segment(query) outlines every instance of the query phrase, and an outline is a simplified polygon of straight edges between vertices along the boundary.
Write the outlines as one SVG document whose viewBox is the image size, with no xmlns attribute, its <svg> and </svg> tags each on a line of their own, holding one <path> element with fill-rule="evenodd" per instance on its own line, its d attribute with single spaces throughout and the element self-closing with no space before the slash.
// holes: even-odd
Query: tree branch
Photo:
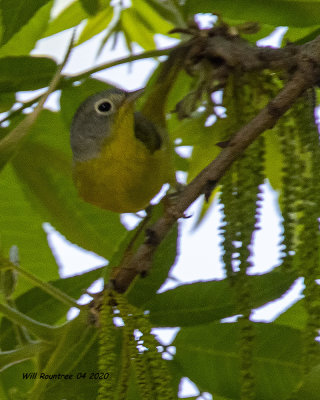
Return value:
<svg viewBox="0 0 320 400">
<path fill-rule="evenodd" d="M 212 60 L 222 59 L 225 65 L 232 68 L 240 65 L 244 71 L 260 70 L 269 68 L 273 70 L 277 70 L 281 69 L 288 70 L 292 70 L 297 64 L 297 55 L 299 51 L 299 46 L 291 45 L 283 48 L 261 47 L 254 45 L 252 45 L 238 36 L 233 37 L 219 36 L 221 35 L 212 37 L 208 40 L 208 44 L 204 52 L 205 57 Z"/>
<path fill-rule="evenodd" d="M 273 64 L 294 67 L 295 72 L 277 96 L 248 123 L 237 132 L 217 157 L 178 195 L 174 214 L 168 208 L 162 217 L 147 231 L 152 233 L 152 241 L 147 239 L 137 250 L 129 262 L 117 269 L 110 283 L 113 288 L 119 292 L 125 292 L 138 273 L 146 273 L 151 266 L 153 255 L 159 245 L 179 218 L 186 210 L 205 190 L 208 184 L 217 183 L 224 175 L 236 159 L 247 149 L 249 145 L 265 131 L 273 127 L 281 116 L 291 107 L 299 96 L 307 89 L 315 85 L 320 75 L 320 36 L 309 43 L 292 52 L 290 64 L 288 55 L 285 51 L 281 53 L 288 60 L 281 60 L 276 54 L 283 49 L 264 49 L 260 52 L 257 48 L 252 49 L 246 44 L 247 50 L 253 56 L 248 64 L 248 58 L 240 53 L 238 47 L 231 56 L 227 48 L 214 46 L 215 40 L 208 39 L 209 46 L 205 52 L 210 58 L 214 54 L 224 58 L 225 64 L 229 67 L 234 66 L 235 59 L 237 68 L 242 67 L 247 70 L 249 65 L 256 69 L 262 54 L 270 53 L 269 66 Z M 253 57 L 257 57 L 257 62 L 252 61 Z"/>
</svg>

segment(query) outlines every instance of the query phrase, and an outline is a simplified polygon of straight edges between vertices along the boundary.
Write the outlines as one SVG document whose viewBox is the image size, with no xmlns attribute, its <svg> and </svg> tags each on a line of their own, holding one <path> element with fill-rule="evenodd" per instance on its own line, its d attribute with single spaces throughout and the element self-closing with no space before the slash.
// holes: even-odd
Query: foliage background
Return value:
<svg viewBox="0 0 320 400">
<path fill-rule="evenodd" d="M 316 399 L 319 392 L 319 359 L 317 346 L 306 350 L 306 344 L 314 343 L 314 337 L 308 338 L 311 322 L 316 322 L 302 299 L 270 324 L 255 323 L 253 344 L 244 340 L 242 322 L 220 323 L 221 319 L 245 313 L 282 296 L 302 274 L 301 270 L 279 267 L 261 276 L 245 276 L 243 282 L 250 290 L 245 311 L 239 301 L 239 287 L 230 285 L 228 279 L 182 285 L 164 293 L 156 293 L 166 279 L 176 257 L 177 230 L 173 230 L 158 249 L 150 276 L 137 282 L 127 296 L 129 303 L 143 310 L 149 310 L 151 327 L 182 327 L 172 344 L 177 352 L 166 364 L 172 376 L 172 388 L 177 393 L 180 379 L 186 375 L 196 384 L 201 393 L 210 393 L 215 400 L 243 398 L 243 349 L 252 355 L 249 371 L 254 371 L 254 389 L 250 386 L 252 399 L 288 399 L 294 392 L 298 399 Z M 17 264 L 17 256 L 12 246 L 17 246 L 21 267 L 43 281 L 50 283 L 75 299 L 105 272 L 99 269 L 72 278 L 60 279 L 56 261 L 48 245 L 42 225 L 45 221 L 50 223 L 70 241 L 109 260 L 114 266 L 130 235 L 121 222 L 119 216 L 90 206 L 78 198 L 71 179 L 71 154 L 69 146 L 69 126 L 74 112 L 83 99 L 106 87 L 106 83 L 91 77 L 92 70 L 66 77 L 61 80 L 60 111 L 43 110 L 24 141 L 15 143 L 15 156 L 8 161 L 1 153 L 2 168 L 0 178 L 0 219 L 1 249 L 4 267 L 7 259 Z M 56 60 L 29 55 L 39 39 L 48 37 L 81 24 L 76 45 L 81 45 L 102 31 L 101 49 L 112 40 L 117 46 L 117 38 L 123 37 L 130 52 L 136 42 L 145 51 L 153 51 L 155 46 L 154 34 L 168 35 L 169 30 L 186 24 L 194 14 L 218 12 L 226 23 L 235 26 L 248 21 L 259 21 L 260 30 L 244 37 L 253 43 L 269 34 L 278 26 L 289 27 L 283 40 L 302 44 L 319 35 L 320 7 L 319 1 L 218 1 L 184 1 L 137 0 L 122 8 L 120 2 L 76 0 L 56 16 L 52 16 L 53 1 L 35 1 L 29 2 L 2 0 L 0 4 L 1 15 L 0 82 L 0 110 L 4 112 L 0 138 L 4 137 L 25 118 L 26 113 L 32 111 L 33 102 L 17 106 L 17 92 L 39 90 L 48 86 L 57 68 Z M 33 399 L 66 398 L 70 399 L 97 398 L 98 383 L 87 379 L 68 382 L 22 380 L 22 372 L 37 371 L 68 373 L 98 371 L 98 346 L 96 328 L 88 325 L 85 314 L 64 325 L 69 307 L 39 288 L 23 274 L 19 274 L 18 284 L 14 288 L 2 273 L 3 293 L 1 302 L 9 305 L 46 326 L 29 325 L 28 333 L 20 327 L 26 323 L 22 316 L 2 317 L 0 337 L 1 353 L 0 397 L 4 399 L 22 398 L 29 389 Z M 187 159 L 177 158 L 177 168 L 188 173 L 188 182 L 219 153 L 216 143 L 224 139 L 225 128 L 236 130 L 231 103 L 225 104 L 230 113 L 210 126 L 203 125 L 209 115 L 208 107 L 179 122 L 174 114 L 168 121 L 172 140 L 179 139 L 179 145 L 193 146 L 192 155 Z M 265 137 L 264 172 L 272 187 L 285 198 L 285 181 L 280 179 L 289 160 L 284 154 L 280 136 L 270 135 Z M 169 98 L 168 111 L 191 90 L 196 81 L 185 74 L 180 77 Z M 143 398 L 137 387 L 137 378 L 132 374 L 127 398 Z M 115 361 L 113 367 L 113 383 L 121 376 L 121 362 Z M 317 265 L 319 256 L 313 240 L 318 240 L 316 232 L 310 239 Z M 298 122 L 292 115 L 286 120 L 293 131 Z M 116 334 L 116 354 L 120 353 L 120 338 Z M 311 355 L 314 359 L 306 366 L 306 357 Z M 281 205 L 282 213 L 286 213 L 285 200 Z M 243 116 L 250 118 L 255 110 L 246 115 L 243 107 Z M 291 257 L 294 265 L 298 264 L 298 257 Z M 247 80 L 242 87 L 253 87 Z M 130 63 L 134 58 L 129 58 L 121 62 Z M 169 37 L 182 38 L 177 33 Z M 208 208 L 204 205 L 202 217 Z M 226 90 L 224 100 L 229 98 Z"/>
</svg>

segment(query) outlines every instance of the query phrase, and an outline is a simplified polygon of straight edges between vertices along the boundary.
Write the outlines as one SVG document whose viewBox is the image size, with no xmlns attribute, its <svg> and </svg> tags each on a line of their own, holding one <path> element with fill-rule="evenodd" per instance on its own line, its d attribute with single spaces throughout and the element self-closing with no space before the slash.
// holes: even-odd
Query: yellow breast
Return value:
<svg viewBox="0 0 320 400">
<path fill-rule="evenodd" d="M 103 146 L 99 155 L 93 159 L 75 163 L 73 177 L 80 196 L 86 201 L 102 208 L 119 213 L 130 212 L 135 212 L 146 207 L 150 201 L 160 190 L 163 184 L 173 180 L 171 157 L 168 149 L 165 145 L 151 154 L 145 145 L 135 137 L 134 132 L 133 112 L 124 111 L 114 123 L 113 133 Z"/>
</svg>

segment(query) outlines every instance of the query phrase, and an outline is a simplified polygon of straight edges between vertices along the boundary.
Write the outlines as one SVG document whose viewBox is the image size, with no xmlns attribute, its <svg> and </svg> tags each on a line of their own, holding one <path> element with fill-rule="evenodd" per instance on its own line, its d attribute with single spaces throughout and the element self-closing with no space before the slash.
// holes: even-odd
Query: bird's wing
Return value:
<svg viewBox="0 0 320 400">
<path fill-rule="evenodd" d="M 160 149 L 163 143 L 163 139 L 161 135 L 160 131 L 153 123 L 143 116 L 140 112 L 136 112 L 134 116 L 134 129 L 136 138 L 142 142 L 150 152 L 151 154 Z"/>
</svg>

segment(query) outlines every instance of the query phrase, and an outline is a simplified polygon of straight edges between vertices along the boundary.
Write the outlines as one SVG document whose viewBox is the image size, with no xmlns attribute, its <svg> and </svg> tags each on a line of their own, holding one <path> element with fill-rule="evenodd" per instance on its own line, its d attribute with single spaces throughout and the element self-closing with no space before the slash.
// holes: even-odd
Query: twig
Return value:
<svg viewBox="0 0 320 400">
<path fill-rule="evenodd" d="M 68 83 L 73 82 L 84 79 L 88 77 L 97 72 L 120 65 L 129 63 L 130 62 L 136 61 L 148 58 L 153 58 L 162 56 L 167 55 L 172 51 L 174 47 L 170 47 L 159 50 L 152 50 L 137 54 L 133 55 L 123 58 L 102 64 L 96 67 L 83 72 L 80 74 L 73 76 L 67 78 Z"/>
<path fill-rule="evenodd" d="M 59 66 L 50 84 L 48 89 L 45 94 L 41 96 L 38 104 L 35 108 L 33 112 L 30 114 L 21 122 L 6 136 L 0 141 L 0 152 L 1 156 L 0 161 L 0 168 L 14 155 L 22 141 L 28 134 L 33 124 L 35 123 L 41 112 L 44 104 L 51 93 L 55 91 L 61 78 L 61 73 L 70 55 L 73 46 L 75 33 L 73 33 L 70 43 L 63 61 Z"/>
<path fill-rule="evenodd" d="M 77 81 L 82 80 L 89 77 L 93 74 L 112 67 L 143 59 L 160 57 L 161 56 L 168 55 L 174 47 L 170 47 L 159 50 L 153 50 L 126 57 L 110 62 L 108 62 L 87 70 L 77 75 L 61 75 L 60 80 L 53 91 L 59 89 L 64 88 L 69 86 L 73 83 Z M 35 103 L 40 99 L 41 99 L 42 95 L 39 95 L 27 102 L 23 103 L 23 105 L 10 113 L 0 121 L 0 124 L 10 119 L 15 115 L 19 114 L 23 110 L 31 106 Z"/>
</svg>

